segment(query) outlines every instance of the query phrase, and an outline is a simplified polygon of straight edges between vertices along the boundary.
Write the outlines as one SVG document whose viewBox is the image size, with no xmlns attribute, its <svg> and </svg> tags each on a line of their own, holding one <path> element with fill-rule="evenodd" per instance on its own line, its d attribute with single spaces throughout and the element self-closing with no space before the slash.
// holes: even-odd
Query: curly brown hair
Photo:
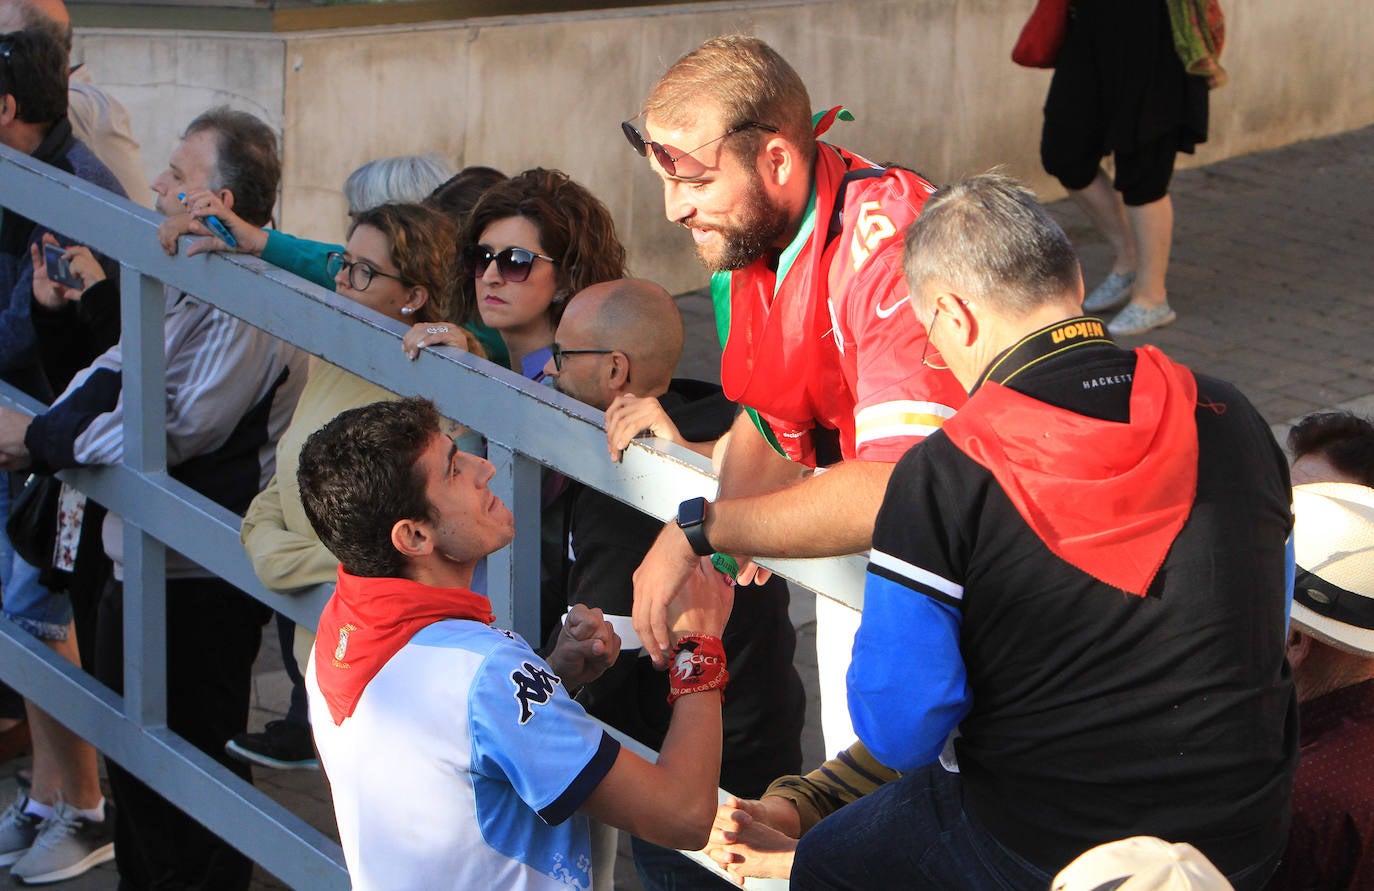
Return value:
<svg viewBox="0 0 1374 891">
<path fill-rule="evenodd" d="M 534 167 L 487 188 L 472 210 L 460 244 L 476 244 L 484 230 L 493 223 L 512 217 L 521 217 L 530 221 L 539 233 L 540 248 L 554 259 L 558 291 L 566 298 L 593 284 L 625 277 L 626 251 L 616 234 L 614 222 L 608 208 L 588 190 L 560 171 Z M 475 306 L 475 278 L 464 275 L 459 289 L 469 306 Z M 553 325 L 559 322 L 565 300 L 554 300 L 548 310 Z"/>
<path fill-rule="evenodd" d="M 473 318 L 474 297 L 470 288 L 460 292 L 457 255 L 454 250 L 456 228 L 449 218 L 440 212 L 419 204 L 387 203 L 356 214 L 348 233 L 350 237 L 359 226 L 366 225 L 378 230 L 388 239 L 392 259 L 404 284 L 425 287 L 430 297 L 414 316 L 415 322 L 430 322 L 449 319 L 462 324 Z"/>
</svg>

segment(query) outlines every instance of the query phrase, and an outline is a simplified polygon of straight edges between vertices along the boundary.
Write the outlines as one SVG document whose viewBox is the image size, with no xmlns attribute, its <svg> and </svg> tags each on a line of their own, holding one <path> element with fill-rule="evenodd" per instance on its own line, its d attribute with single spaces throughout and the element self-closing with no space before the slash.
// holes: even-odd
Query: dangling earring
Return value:
<svg viewBox="0 0 1374 891">
<path fill-rule="evenodd" d="M 416 311 L 415 307 L 407 306 L 402 306 L 399 312 L 403 315 L 411 315 Z"/>
</svg>

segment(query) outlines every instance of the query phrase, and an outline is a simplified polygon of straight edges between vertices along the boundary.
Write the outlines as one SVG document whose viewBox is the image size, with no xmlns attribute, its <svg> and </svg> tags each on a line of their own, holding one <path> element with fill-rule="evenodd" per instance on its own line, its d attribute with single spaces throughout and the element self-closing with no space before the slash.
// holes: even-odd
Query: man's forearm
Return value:
<svg viewBox="0 0 1374 891">
<path fill-rule="evenodd" d="M 720 473 L 719 498 L 743 497 L 771 492 L 794 484 L 801 480 L 807 469 L 804 465 L 798 464 L 779 454 L 767 441 L 755 426 L 747 413 L 741 412 L 732 426 Z"/>
<path fill-rule="evenodd" d="M 734 499 L 723 494 L 721 500 L 708 506 L 704 528 L 710 544 L 720 552 L 752 557 L 820 557 L 852 554 L 870 548 L 873 528 L 894 464 L 857 461 L 847 461 L 778 491 Z"/>
</svg>

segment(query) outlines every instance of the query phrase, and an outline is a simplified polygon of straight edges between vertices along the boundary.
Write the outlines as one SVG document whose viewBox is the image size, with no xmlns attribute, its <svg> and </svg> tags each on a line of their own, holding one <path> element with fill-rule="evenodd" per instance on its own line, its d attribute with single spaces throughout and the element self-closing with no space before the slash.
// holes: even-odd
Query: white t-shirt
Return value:
<svg viewBox="0 0 1374 891">
<path fill-rule="evenodd" d="M 341 841 L 354 889 L 555 889 L 592 887 L 587 819 L 575 813 L 612 766 L 620 747 L 565 691 L 554 674 L 520 637 L 472 621 L 450 619 L 425 627 L 391 658 L 366 687 L 352 715 L 335 726 L 316 680 L 313 651 L 306 675 L 315 740 L 330 783 Z"/>
</svg>

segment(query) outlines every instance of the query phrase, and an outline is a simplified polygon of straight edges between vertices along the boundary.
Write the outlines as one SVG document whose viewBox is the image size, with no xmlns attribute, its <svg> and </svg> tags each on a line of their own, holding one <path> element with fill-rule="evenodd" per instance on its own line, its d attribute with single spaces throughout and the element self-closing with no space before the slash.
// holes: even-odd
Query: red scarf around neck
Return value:
<svg viewBox="0 0 1374 891">
<path fill-rule="evenodd" d="M 1197 488 L 1196 380 L 1188 369 L 1171 361 L 1155 347 L 1139 348 L 1130 399 L 1130 420 L 1124 423 L 1096 419 L 1052 406 L 989 380 L 984 383 L 943 430 L 962 452 L 992 473 L 1027 524 L 1054 554 L 1103 583 L 1143 597 L 1191 511 Z"/>
<path fill-rule="evenodd" d="M 489 598 L 463 588 L 439 588 L 400 578 L 372 578 L 351 575 L 340 565 L 337 586 L 322 614 L 315 643 L 315 675 L 336 726 L 351 715 L 368 683 L 387 662 L 421 629 L 445 618 L 469 619 L 489 625 L 494 619 Z"/>
</svg>

